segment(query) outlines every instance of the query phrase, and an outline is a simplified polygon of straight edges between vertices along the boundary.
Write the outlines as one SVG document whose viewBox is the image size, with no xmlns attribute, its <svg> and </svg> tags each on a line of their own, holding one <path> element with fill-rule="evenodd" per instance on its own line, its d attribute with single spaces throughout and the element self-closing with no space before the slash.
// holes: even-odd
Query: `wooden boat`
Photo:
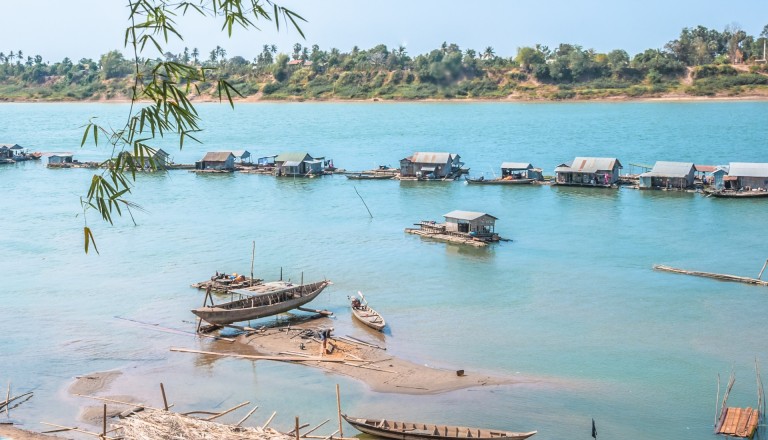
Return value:
<svg viewBox="0 0 768 440">
<path fill-rule="evenodd" d="M 429 439 L 444 440 L 460 438 L 478 440 L 503 439 L 521 440 L 533 436 L 538 431 L 524 432 L 514 432 L 477 428 L 394 421 L 382 419 L 369 419 L 352 417 L 342 414 L 343 418 L 352 426 L 364 433 L 380 437 L 401 440 L 416 440 Z"/>
<path fill-rule="evenodd" d="M 206 306 L 191 310 L 194 314 L 210 324 L 223 325 L 271 316 L 295 309 L 313 300 L 332 282 L 328 280 L 313 283 L 300 285 L 282 281 L 269 282 L 242 289 L 230 290 L 231 295 L 239 295 L 240 299 L 218 305 Z"/>
<path fill-rule="evenodd" d="M 720 198 L 761 198 L 768 197 L 768 191 L 750 191 L 728 190 L 710 190 L 708 189 L 703 192 L 709 196 Z"/>
<path fill-rule="evenodd" d="M 476 178 L 472 178 L 466 177 L 467 184 L 478 184 L 501 185 L 530 184 L 534 183 L 534 179 L 529 178 L 511 179 L 498 178 L 490 179 L 486 179 L 483 177 Z"/>
<path fill-rule="evenodd" d="M 360 173 L 356 174 L 346 174 L 346 177 L 351 180 L 392 180 L 395 175 L 387 174 L 379 174 Z"/>
<path fill-rule="evenodd" d="M 362 302 L 356 298 L 352 299 L 352 316 L 365 325 L 377 331 L 382 331 L 386 324 L 384 318 L 376 311 L 368 306 L 367 302 L 361 292 L 357 293 L 362 297 Z"/>
</svg>

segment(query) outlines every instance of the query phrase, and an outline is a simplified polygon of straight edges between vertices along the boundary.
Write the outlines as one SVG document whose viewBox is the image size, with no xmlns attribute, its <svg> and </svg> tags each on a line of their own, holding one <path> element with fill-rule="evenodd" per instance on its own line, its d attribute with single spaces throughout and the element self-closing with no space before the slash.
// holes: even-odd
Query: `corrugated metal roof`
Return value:
<svg viewBox="0 0 768 440">
<path fill-rule="evenodd" d="M 487 213 L 456 210 L 443 215 L 443 217 L 448 218 L 453 218 L 461 220 L 472 221 L 484 216 L 488 216 L 494 219 L 499 219 Z"/>
<path fill-rule="evenodd" d="M 207 152 L 202 161 L 211 162 L 224 162 L 228 160 L 230 156 L 235 157 L 232 153 L 228 151 L 224 152 Z"/>
<path fill-rule="evenodd" d="M 525 170 L 529 169 L 533 169 L 533 168 L 532 164 L 528 163 L 516 162 L 505 162 L 501 164 L 501 169 Z"/>
<path fill-rule="evenodd" d="M 302 162 L 306 160 L 311 160 L 314 158 L 306 152 L 285 152 L 278 155 L 275 160 L 277 162 L 293 161 L 296 162 Z"/>
<path fill-rule="evenodd" d="M 22 147 L 17 144 L 0 144 L 0 147 L 5 147 L 9 149 L 23 149 L 23 147 Z"/>
<path fill-rule="evenodd" d="M 246 150 L 236 150 L 232 151 L 233 154 L 236 158 L 245 159 L 249 158 L 251 154 Z"/>
<path fill-rule="evenodd" d="M 287 167 L 296 167 L 300 166 L 301 162 L 297 161 L 287 161 L 283 162 L 282 166 Z"/>
<path fill-rule="evenodd" d="M 445 152 L 415 152 L 411 159 L 413 163 L 440 164 L 445 164 L 452 160 L 452 154 Z"/>
<path fill-rule="evenodd" d="M 620 169 L 622 167 L 618 159 L 614 158 L 579 157 L 576 157 L 570 167 L 572 172 L 587 173 L 594 173 L 598 171 L 605 171 L 612 170 L 617 163 Z"/>
<path fill-rule="evenodd" d="M 728 176 L 741 177 L 768 177 L 768 163 L 749 163 L 731 162 L 729 168 Z"/>
<path fill-rule="evenodd" d="M 641 176 L 656 177 L 665 177 L 680 178 L 688 176 L 692 171 L 694 164 L 692 163 L 657 161 L 652 170 L 649 172 L 641 174 Z"/>
<path fill-rule="evenodd" d="M 714 172 L 717 168 L 717 166 L 711 165 L 702 165 L 696 164 L 694 165 L 697 171 L 702 172 L 710 172 L 708 173 Z"/>
</svg>

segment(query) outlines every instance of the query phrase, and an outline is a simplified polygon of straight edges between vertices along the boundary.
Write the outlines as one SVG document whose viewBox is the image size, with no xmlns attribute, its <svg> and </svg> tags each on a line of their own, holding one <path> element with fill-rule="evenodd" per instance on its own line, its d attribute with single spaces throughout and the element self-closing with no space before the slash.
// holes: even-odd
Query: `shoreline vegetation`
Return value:
<svg viewBox="0 0 768 440">
<path fill-rule="evenodd" d="M 240 93 L 231 97 L 239 102 L 272 101 L 510 101 L 514 102 L 741 99 L 768 100 L 768 64 L 764 58 L 768 38 L 768 24 L 757 37 L 731 25 L 721 32 L 701 26 L 683 29 L 677 38 L 668 42 L 663 49 L 648 49 L 631 57 L 621 48 L 603 54 L 574 44 L 560 44 L 555 48 L 539 45 L 518 48 L 516 56 L 498 57 L 491 46 L 480 52 L 446 43 L 426 54 L 410 56 L 403 45 L 392 49 L 382 44 L 366 50 L 355 47 L 347 53 L 336 49 L 324 50 L 316 45 L 309 47 L 296 43 L 289 53 L 280 53 L 275 45 L 264 44 L 260 54 L 251 61 L 239 56 L 227 57 L 226 50 L 217 45 L 206 57 L 196 48 L 186 48 L 179 54 L 166 52 L 163 59 L 141 59 L 141 76 L 152 77 L 152 70 L 160 61 L 205 68 L 207 77 L 196 87 L 190 87 L 188 98 L 196 102 L 219 101 L 218 81 L 224 80 Z M 0 102 L 130 102 L 135 66 L 116 49 L 96 60 L 84 58 L 76 62 L 66 58 L 56 63 L 44 62 L 41 56 L 28 56 L 21 50 L 0 53 Z"/>
</svg>

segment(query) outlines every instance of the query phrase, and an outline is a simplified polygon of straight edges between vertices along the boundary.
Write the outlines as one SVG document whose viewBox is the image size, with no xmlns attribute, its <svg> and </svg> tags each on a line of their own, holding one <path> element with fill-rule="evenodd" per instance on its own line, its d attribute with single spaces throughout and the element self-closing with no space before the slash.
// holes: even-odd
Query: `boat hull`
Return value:
<svg viewBox="0 0 768 440">
<path fill-rule="evenodd" d="M 534 179 L 517 179 L 513 180 L 493 179 L 486 180 L 474 179 L 470 179 L 466 179 L 468 184 L 474 184 L 497 185 L 515 185 L 532 184 L 534 181 Z"/>
<path fill-rule="evenodd" d="M 422 440 L 426 439 L 445 440 L 463 438 L 478 440 L 504 439 L 521 440 L 533 436 L 538 431 L 524 432 L 514 432 L 500 431 L 478 428 L 393 421 L 356 418 L 345 415 L 341 415 L 349 424 L 364 433 L 380 437 L 401 440 Z"/>
<path fill-rule="evenodd" d="M 385 320 L 379 313 L 367 306 L 362 306 L 359 308 L 352 307 L 352 313 L 353 317 L 363 324 L 375 330 L 382 331 L 386 324 Z"/>
<path fill-rule="evenodd" d="M 768 191 L 705 191 L 708 195 L 719 198 L 763 198 L 768 197 Z"/>
<path fill-rule="evenodd" d="M 271 316 L 292 310 L 314 300 L 330 283 L 330 281 L 323 281 L 306 285 L 302 285 L 276 292 L 272 292 L 214 306 L 203 307 L 191 310 L 194 314 L 210 324 L 223 325 Z"/>
</svg>

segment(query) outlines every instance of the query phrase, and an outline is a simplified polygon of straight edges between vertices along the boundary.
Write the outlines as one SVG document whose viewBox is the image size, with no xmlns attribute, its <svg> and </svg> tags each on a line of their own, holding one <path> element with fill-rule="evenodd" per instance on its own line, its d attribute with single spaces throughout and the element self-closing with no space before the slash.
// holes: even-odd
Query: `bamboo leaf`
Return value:
<svg viewBox="0 0 768 440">
<path fill-rule="evenodd" d="M 95 239 L 91 230 L 89 227 L 85 226 L 84 229 L 84 243 L 85 253 L 87 254 L 89 250 L 89 247 L 92 242 L 93 246 L 93 247 L 97 254 L 99 254 L 98 248 L 97 248 Z"/>
</svg>

